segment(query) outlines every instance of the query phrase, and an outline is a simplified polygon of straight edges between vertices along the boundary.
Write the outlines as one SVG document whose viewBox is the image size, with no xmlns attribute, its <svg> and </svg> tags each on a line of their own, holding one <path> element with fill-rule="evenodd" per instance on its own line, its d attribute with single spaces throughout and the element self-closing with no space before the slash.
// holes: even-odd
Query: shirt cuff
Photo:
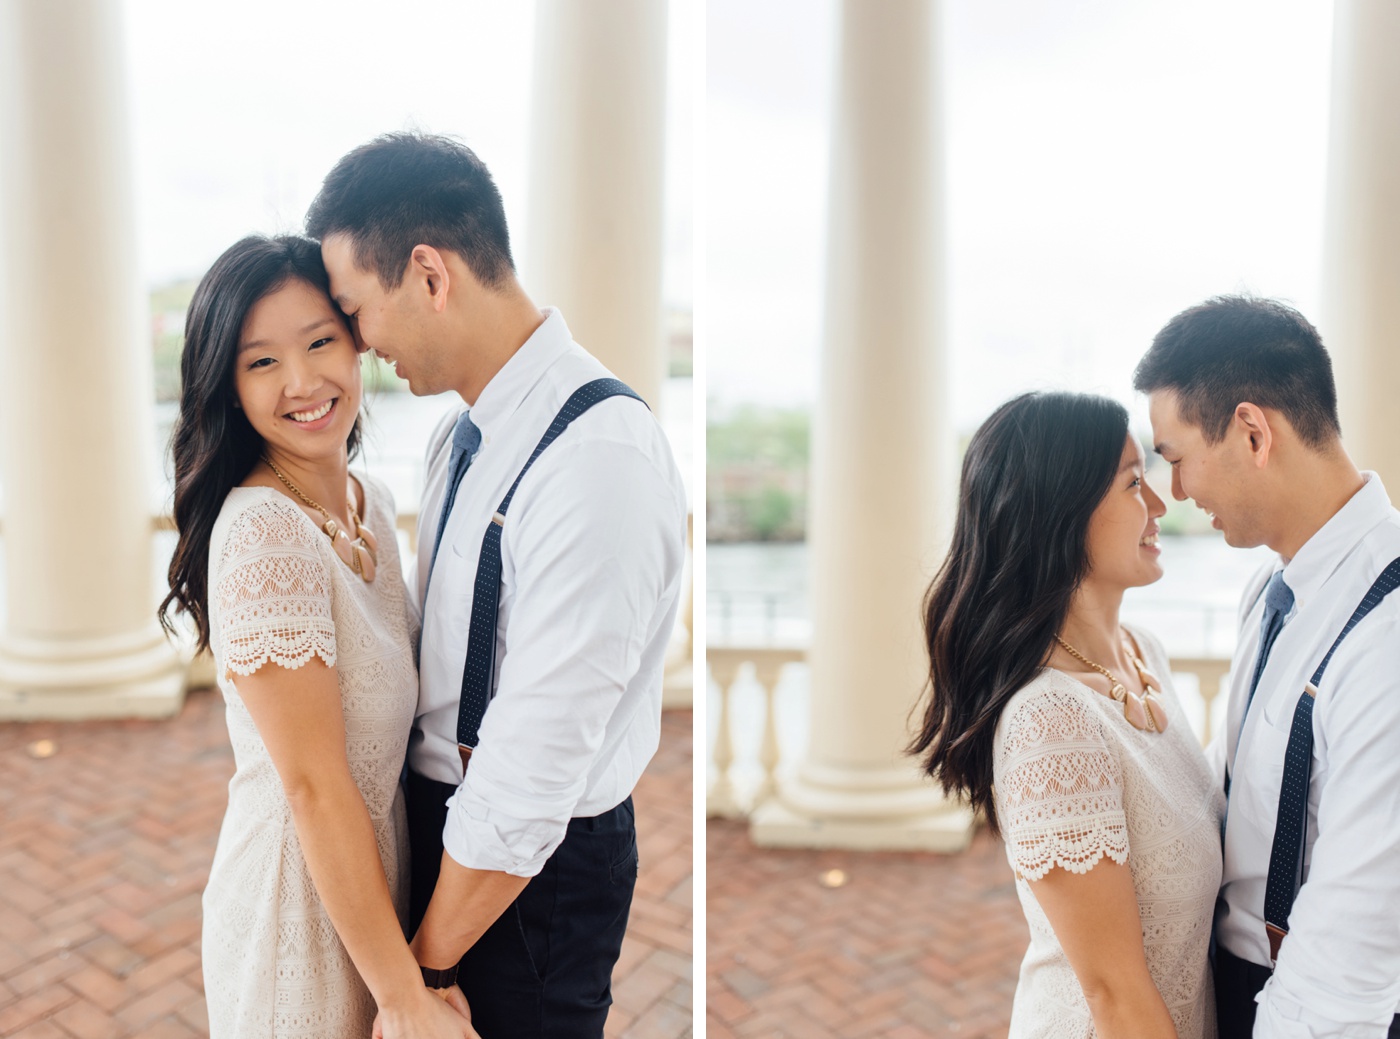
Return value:
<svg viewBox="0 0 1400 1039">
<path fill-rule="evenodd" d="M 1324 1017 L 1316 1009 L 1304 1007 L 1282 993 L 1271 992 L 1276 982 L 1271 978 L 1257 998 L 1258 1007 L 1252 1039 L 1314 1039 L 1318 1036 L 1336 1037 L 1336 1039 L 1386 1039 L 1392 1016 L 1388 1014 L 1380 1021 L 1368 1024 L 1339 1022 L 1335 1017 Z"/>
<path fill-rule="evenodd" d="M 461 866 L 472 869 L 501 872 L 517 877 L 528 878 L 535 876 L 564 839 L 567 823 L 563 827 L 547 822 L 523 823 L 491 811 L 488 807 L 464 797 L 460 789 L 447 802 L 448 812 L 443 835 L 444 850 Z"/>
</svg>

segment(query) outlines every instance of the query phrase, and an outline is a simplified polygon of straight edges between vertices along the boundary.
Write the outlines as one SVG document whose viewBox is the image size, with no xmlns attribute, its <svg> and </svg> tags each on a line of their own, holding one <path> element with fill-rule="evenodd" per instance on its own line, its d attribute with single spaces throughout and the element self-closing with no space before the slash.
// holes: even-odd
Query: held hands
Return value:
<svg viewBox="0 0 1400 1039">
<path fill-rule="evenodd" d="M 382 1007 L 373 1024 L 372 1039 L 482 1039 L 470 1023 L 470 1010 L 464 995 L 455 984 L 445 989 L 419 989 L 403 1007 Z"/>
<path fill-rule="evenodd" d="M 471 1019 L 471 1012 L 465 996 L 460 987 L 454 984 L 442 989 L 429 989 L 433 994 L 438 996 L 467 1020 L 468 1024 Z M 473 1030 L 472 1035 L 477 1034 Z"/>
</svg>

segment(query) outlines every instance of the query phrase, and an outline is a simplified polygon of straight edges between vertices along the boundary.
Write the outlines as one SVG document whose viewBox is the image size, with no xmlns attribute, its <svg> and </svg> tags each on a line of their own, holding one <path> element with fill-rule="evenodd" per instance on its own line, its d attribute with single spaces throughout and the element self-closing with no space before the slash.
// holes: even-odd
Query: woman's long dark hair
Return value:
<svg viewBox="0 0 1400 1039">
<path fill-rule="evenodd" d="M 968 800 L 998 832 L 992 794 L 994 732 L 1003 707 L 1044 665 L 1068 612 L 1074 592 L 1089 571 L 1087 536 L 1090 517 L 1109 491 L 1118 473 L 1128 429 L 1128 414 L 1120 403 L 1098 396 L 1063 393 L 1028 393 L 1004 403 L 974 434 L 963 462 L 957 518 L 951 548 L 925 599 L 925 631 L 930 661 L 931 691 L 921 730 L 910 749 L 947 793 Z"/>
<path fill-rule="evenodd" d="M 198 285 L 188 310 L 182 358 L 180 410 L 171 436 L 175 481 L 173 515 L 180 536 L 168 573 L 170 591 L 158 609 L 158 618 L 168 633 L 174 633 L 171 610 L 186 612 L 195 625 L 200 650 L 208 648 L 210 635 L 208 604 L 209 549 L 213 528 L 228 492 L 243 480 L 262 454 L 263 442 L 235 403 L 234 370 L 243 325 L 254 304 L 292 280 L 301 280 L 329 295 L 329 283 L 317 243 L 298 236 L 254 236 L 242 238 L 219 257 Z M 356 456 L 360 440 L 360 421 L 358 417 L 346 442 L 350 458 Z"/>
</svg>

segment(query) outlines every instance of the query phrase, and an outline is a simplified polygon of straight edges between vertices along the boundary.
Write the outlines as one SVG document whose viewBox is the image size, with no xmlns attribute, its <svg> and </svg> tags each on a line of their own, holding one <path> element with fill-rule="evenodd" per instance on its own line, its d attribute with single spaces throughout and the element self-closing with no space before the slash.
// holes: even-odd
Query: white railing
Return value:
<svg viewBox="0 0 1400 1039">
<path fill-rule="evenodd" d="M 776 793 L 779 776 L 784 767 L 778 703 L 780 687 L 790 666 L 806 664 L 806 648 L 796 648 L 723 646 L 706 649 L 707 671 L 712 688 L 718 693 L 706 804 L 707 817 L 743 818 Z M 1198 680 L 1200 700 L 1199 734 L 1203 745 L 1211 739 L 1213 717 L 1230 665 L 1229 659 L 1202 657 L 1173 657 L 1170 670 L 1177 679 L 1190 674 Z M 756 687 L 761 701 L 756 711 L 751 701 L 745 714 L 758 720 L 757 732 L 739 732 L 734 725 L 736 696 Z M 740 751 L 746 749 L 754 753 L 741 757 Z"/>
<path fill-rule="evenodd" d="M 687 555 L 682 607 L 679 613 L 676 631 L 667 654 L 663 692 L 663 707 L 667 709 L 689 709 L 693 703 L 693 666 L 694 641 L 693 626 L 693 513 L 688 519 Z M 192 689 L 214 684 L 215 679 L 212 658 L 207 651 L 194 657 L 188 672 L 187 687 Z M 396 517 L 396 529 L 406 537 L 409 550 L 416 552 L 418 512 L 401 510 Z M 153 517 L 154 531 L 175 531 L 172 517 L 167 514 Z"/>
</svg>

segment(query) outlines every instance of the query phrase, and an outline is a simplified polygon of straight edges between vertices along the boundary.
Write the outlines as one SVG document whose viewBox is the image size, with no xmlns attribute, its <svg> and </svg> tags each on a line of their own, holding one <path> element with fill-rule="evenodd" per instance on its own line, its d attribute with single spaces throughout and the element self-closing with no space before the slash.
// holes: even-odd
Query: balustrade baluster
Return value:
<svg viewBox="0 0 1400 1039">
<path fill-rule="evenodd" d="M 742 657 L 711 653 L 708 660 L 710 672 L 719 690 L 719 707 L 716 739 L 712 757 L 716 768 L 716 778 L 707 795 L 707 817 L 740 817 L 742 813 L 731 773 L 734 758 L 731 728 L 730 696 L 742 664 Z"/>
</svg>

